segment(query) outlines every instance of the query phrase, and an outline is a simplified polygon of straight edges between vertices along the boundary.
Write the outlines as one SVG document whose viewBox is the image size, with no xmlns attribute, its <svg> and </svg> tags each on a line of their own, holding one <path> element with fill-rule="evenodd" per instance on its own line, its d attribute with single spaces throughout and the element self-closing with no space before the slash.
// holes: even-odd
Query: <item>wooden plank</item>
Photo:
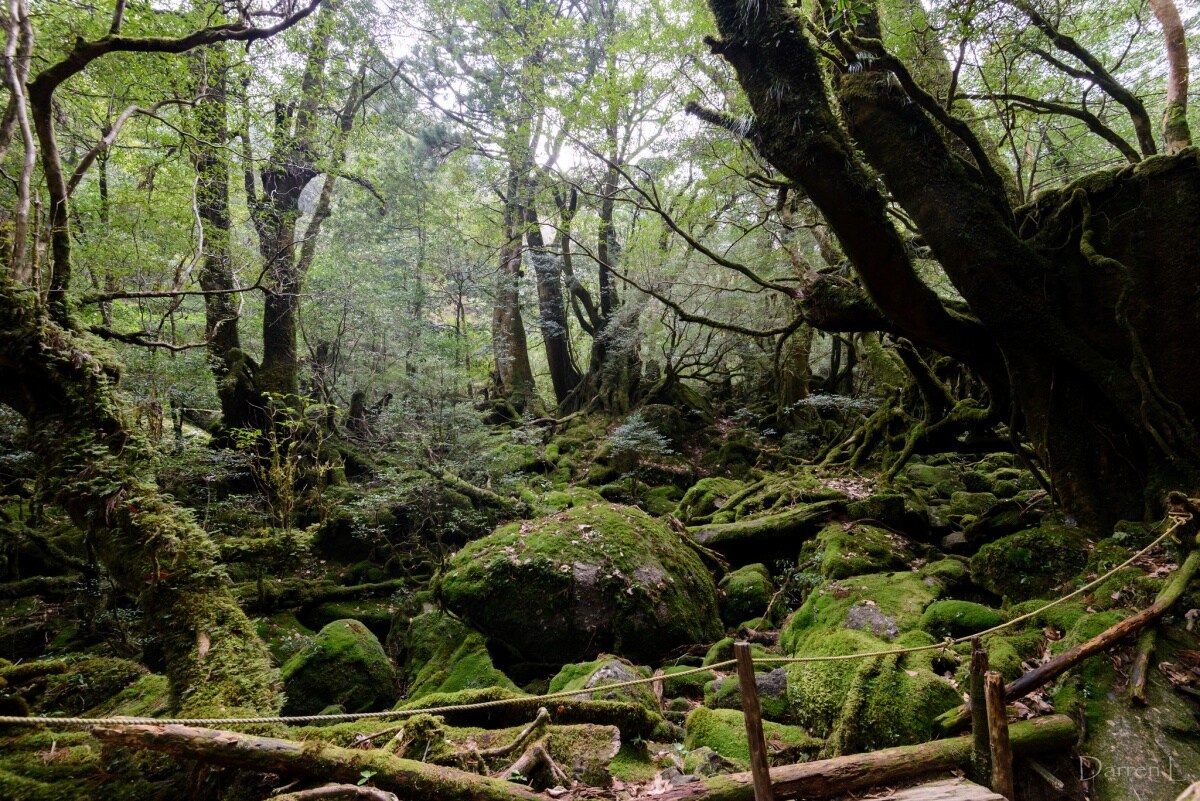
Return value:
<svg viewBox="0 0 1200 801">
<path fill-rule="evenodd" d="M 774 795 L 770 779 L 765 738 L 750 645 L 746 642 L 737 642 L 734 646 L 744 716 L 750 753 L 751 772 L 753 780 L 755 801 L 774 801 Z"/>
<path fill-rule="evenodd" d="M 994 671 L 988 671 L 985 676 L 985 695 L 989 729 L 990 752 L 992 771 L 992 789 L 1011 801 L 1015 801 L 1012 758 L 1006 708 L 1004 683 L 1000 674 Z"/>
<path fill-rule="evenodd" d="M 971 721 L 973 741 L 972 777 L 984 783 L 989 780 L 991 771 L 990 764 L 990 748 L 986 707 L 983 701 L 984 695 L 985 675 L 988 670 L 988 655 L 978 638 L 971 639 L 972 653 L 970 664 L 970 675 L 969 692 L 971 703 Z"/>
<path fill-rule="evenodd" d="M 937 781 L 905 789 L 879 799 L 877 801 L 1003 801 L 1003 797 L 988 789 L 965 779 L 958 778 Z"/>
</svg>

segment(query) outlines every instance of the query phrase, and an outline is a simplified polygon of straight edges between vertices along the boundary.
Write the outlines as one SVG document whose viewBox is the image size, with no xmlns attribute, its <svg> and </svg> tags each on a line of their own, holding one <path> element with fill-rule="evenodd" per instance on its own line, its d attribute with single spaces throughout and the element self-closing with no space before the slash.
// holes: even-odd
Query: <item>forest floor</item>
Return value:
<svg viewBox="0 0 1200 801">
<path fill-rule="evenodd" d="M 578 416 L 561 425 L 516 427 L 477 440 L 475 465 L 415 464 L 379 443 L 346 442 L 311 482 L 280 483 L 197 437 L 160 446 L 158 483 L 191 510 L 215 542 L 234 592 L 271 654 L 284 700 L 264 717 L 343 716 L 332 719 L 200 727 L 274 739 L 269 747 L 248 738 L 233 758 L 196 728 L 89 726 L 64 719 L 124 716 L 168 720 L 175 709 L 161 645 L 133 599 L 114 589 L 78 530 L 38 498 L 32 469 L 10 469 L 0 509 L 4 578 L 0 591 L 0 714 L 46 716 L 63 722 L 0 725 L 0 798 L 284 798 L 343 797 L 518 798 L 745 797 L 751 755 L 734 661 L 734 642 L 750 642 L 770 764 L 779 767 L 955 740 L 970 689 L 971 638 L 977 636 L 1004 682 L 1038 683 L 1010 701 L 1018 798 L 1173 799 L 1200 776 L 1200 592 L 1185 582 L 1145 627 L 1076 662 L 1070 656 L 1169 596 L 1189 549 L 1162 524 L 1122 523 L 1113 531 L 1086 531 L 1056 511 L 1040 481 L 1010 452 L 916 456 L 886 485 L 871 469 L 816 465 L 804 447 L 747 433 L 730 422 L 689 430 L 660 424 L 659 438 L 640 445 L 602 419 Z M 888 797 L 868 783 L 805 789 L 809 797 Z M 1071 725 L 1069 741 L 1024 739 L 1037 723 Z M 932 774 L 975 775 L 968 760 L 953 755 Z M 920 779 L 912 767 L 933 751 L 899 752 L 910 773 L 892 784 Z M 291 762 L 287 743 L 305 743 Z"/>
</svg>

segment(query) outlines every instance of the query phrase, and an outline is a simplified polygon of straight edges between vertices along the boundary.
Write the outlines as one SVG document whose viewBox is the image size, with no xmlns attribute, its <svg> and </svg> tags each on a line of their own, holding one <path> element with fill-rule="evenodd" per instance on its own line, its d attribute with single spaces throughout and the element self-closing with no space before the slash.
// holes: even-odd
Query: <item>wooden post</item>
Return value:
<svg viewBox="0 0 1200 801">
<path fill-rule="evenodd" d="M 1005 691 L 1003 679 L 999 673 L 990 670 L 985 676 L 985 690 L 986 706 L 989 728 L 990 750 L 992 773 L 992 790 L 1011 801 L 1015 800 L 1013 777 L 1012 756 L 1005 703 Z"/>
<path fill-rule="evenodd" d="M 755 801 L 775 801 L 769 772 L 765 739 L 750 644 L 746 642 L 737 642 L 734 646 L 745 724 L 748 740 Z"/>
<path fill-rule="evenodd" d="M 971 639 L 972 653 L 970 664 L 970 680 L 969 687 L 973 741 L 973 749 L 972 766 L 974 770 L 974 778 L 981 783 L 988 783 L 991 774 L 987 708 L 985 698 L 985 674 L 988 670 L 988 654 L 983 648 L 978 638 Z"/>
</svg>

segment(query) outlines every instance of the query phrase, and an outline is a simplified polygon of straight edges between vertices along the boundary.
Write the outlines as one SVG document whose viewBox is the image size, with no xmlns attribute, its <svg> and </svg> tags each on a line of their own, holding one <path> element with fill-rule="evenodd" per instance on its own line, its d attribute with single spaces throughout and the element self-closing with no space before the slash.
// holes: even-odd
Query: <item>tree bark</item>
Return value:
<svg viewBox="0 0 1200 801">
<path fill-rule="evenodd" d="M 1163 29 L 1165 49 L 1168 62 L 1168 76 L 1166 106 L 1164 111 L 1162 131 L 1166 152 L 1174 154 L 1191 145 L 1191 136 L 1187 118 L 1187 104 L 1189 77 L 1189 63 L 1185 31 L 1177 8 L 1173 0 L 1150 0 L 1150 4 Z"/>
</svg>

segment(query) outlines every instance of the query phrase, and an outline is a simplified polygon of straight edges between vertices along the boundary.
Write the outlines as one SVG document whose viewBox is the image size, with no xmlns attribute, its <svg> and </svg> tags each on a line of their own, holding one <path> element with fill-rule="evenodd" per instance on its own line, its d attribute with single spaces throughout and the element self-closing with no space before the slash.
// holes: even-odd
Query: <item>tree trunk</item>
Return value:
<svg viewBox="0 0 1200 801">
<path fill-rule="evenodd" d="M 280 705 L 270 656 L 226 585 L 223 572 L 215 568 L 216 548 L 188 513 L 160 494 L 149 475 L 149 464 L 141 443 L 126 428 L 112 393 L 117 368 L 91 354 L 89 338 L 57 324 L 31 297 L 0 274 L 0 401 L 20 412 L 29 423 L 30 437 L 47 480 L 48 493 L 84 532 L 114 581 L 125 591 L 137 596 L 147 621 L 156 630 L 164 652 L 176 707 L 187 714 L 221 716 L 242 712 L 271 712 Z"/>
<path fill-rule="evenodd" d="M 519 205 L 520 177 L 516 168 L 510 169 L 502 224 L 504 240 L 499 252 L 499 267 L 493 313 L 492 332 L 495 372 L 493 376 L 497 398 L 506 399 L 518 413 L 535 400 L 535 385 L 529 360 L 527 340 L 520 308 L 519 284 L 522 273 L 523 222 Z"/>
<path fill-rule="evenodd" d="M 527 187 L 527 193 L 522 205 L 526 236 L 536 280 L 539 303 L 539 323 L 544 342 L 551 379 L 557 404 L 561 405 L 582 378 L 570 353 L 570 335 L 562 287 L 562 265 L 559 257 L 544 241 L 532 194 L 532 187 Z"/>
<path fill-rule="evenodd" d="M 802 186 L 834 230 L 876 304 L 904 337 L 952 356 L 973 368 L 987 384 L 993 409 L 1003 415 L 1013 400 L 1065 506 L 1084 524 L 1106 530 L 1119 518 L 1142 518 L 1149 507 L 1160 507 L 1165 489 L 1200 486 L 1200 438 L 1190 421 L 1200 417 L 1200 387 L 1190 368 L 1195 326 L 1193 253 L 1200 247 L 1200 157 L 1192 151 L 1084 179 L 1079 185 L 1043 194 L 1035 205 L 1014 214 L 998 177 L 953 155 L 943 141 L 937 125 L 953 123 L 918 94 L 910 97 L 882 68 L 901 69 L 887 58 L 834 77 L 834 89 L 850 136 L 913 222 L 978 322 L 949 312 L 916 274 L 875 183 L 840 126 L 827 93 L 827 80 L 793 7 L 769 1 L 760 14 L 746 15 L 734 0 L 710 0 L 723 40 L 712 46 L 733 65 L 755 113 L 757 147 L 789 178 Z M 867 38 L 878 34 L 868 14 L 859 25 Z M 965 124 L 954 129 L 958 137 L 972 138 Z"/>
</svg>

